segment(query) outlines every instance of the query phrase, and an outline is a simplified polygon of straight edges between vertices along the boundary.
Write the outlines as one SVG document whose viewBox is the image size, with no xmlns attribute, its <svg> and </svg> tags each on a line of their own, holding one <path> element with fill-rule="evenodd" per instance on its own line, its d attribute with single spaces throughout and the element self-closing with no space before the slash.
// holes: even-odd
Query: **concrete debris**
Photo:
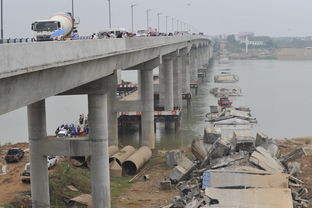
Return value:
<svg viewBox="0 0 312 208">
<path fill-rule="evenodd" d="M 170 167 L 173 167 L 177 165 L 179 160 L 181 160 L 184 153 L 182 152 L 184 151 L 178 150 L 173 150 L 175 151 L 170 151 L 165 153 L 166 160 L 166 164 Z"/>
<path fill-rule="evenodd" d="M 224 87 L 216 87 L 210 90 L 210 93 L 217 97 L 221 97 L 236 96 L 240 96 L 242 95 L 241 88 L 237 86 L 226 86 Z"/>
<path fill-rule="evenodd" d="M 282 164 L 277 157 L 277 152 L 280 152 L 279 147 L 271 138 L 262 133 L 258 133 L 254 138 L 249 131 L 234 131 L 233 138 L 228 139 L 221 136 L 215 140 L 206 138 L 209 144 L 199 139 L 195 139 L 192 144 L 192 151 L 196 159 L 192 161 L 183 156 L 182 160 L 178 162 L 178 166 L 174 167 L 170 175 L 170 180 L 166 179 L 161 182 L 160 189 L 171 189 L 174 183 L 176 188 L 181 194 L 175 198 L 172 203 L 162 208 L 183 208 L 234 207 L 238 207 L 273 208 L 277 207 L 290 208 L 307 208 L 311 205 L 308 190 L 304 187 L 304 183 L 294 176 L 300 172 L 300 164 L 295 162 L 291 163 L 291 161 L 300 157 L 308 155 L 312 152 L 309 148 L 302 148 L 281 157 Z M 214 129 L 205 129 L 206 134 L 214 132 Z M 286 161 L 288 164 L 288 169 L 283 165 Z M 213 144 L 210 143 L 214 140 Z"/>
<path fill-rule="evenodd" d="M 235 130 L 233 134 L 233 140 L 235 144 L 235 149 L 237 152 L 242 151 L 249 151 L 249 152 L 254 150 L 255 146 L 255 140 L 256 140 L 252 135 L 250 131 L 242 130 Z"/>
<path fill-rule="evenodd" d="M 276 173 L 281 173 L 285 171 L 285 169 L 281 163 L 277 160 L 272 157 L 268 151 L 263 148 L 263 147 L 260 146 L 256 148 L 256 149 L 252 154 L 250 157 L 249 161 L 255 165 L 259 167 L 264 170 L 269 171 Z"/>
<path fill-rule="evenodd" d="M 70 199 L 69 203 L 69 207 L 76 207 L 87 206 L 89 208 L 93 207 L 92 206 L 92 198 L 90 194 L 82 194 L 82 195 L 75 197 L 71 199 Z"/>
<path fill-rule="evenodd" d="M 67 188 L 71 191 L 78 192 L 79 191 L 76 187 L 72 185 L 68 185 Z"/>
<path fill-rule="evenodd" d="M 193 162 L 186 157 L 185 156 L 178 162 L 178 166 L 177 166 L 172 170 L 170 175 L 170 179 L 173 183 L 177 183 L 178 182 L 184 178 L 188 177 L 187 176 L 190 172 L 195 166 Z"/>
<path fill-rule="evenodd" d="M 210 155 L 209 155 L 211 159 L 219 158 L 225 156 L 229 155 L 231 148 L 232 140 L 227 138 L 219 138 L 212 147 L 212 149 Z"/>
<path fill-rule="evenodd" d="M 216 127 L 208 127 L 206 128 L 205 128 L 204 132 L 204 136 L 203 138 L 205 143 L 210 144 L 214 144 L 221 136 L 221 129 Z"/>
<path fill-rule="evenodd" d="M 172 188 L 172 184 L 170 179 L 166 179 L 160 182 L 160 189 L 163 190 L 171 190 Z"/>
<path fill-rule="evenodd" d="M 233 74 L 229 73 L 231 72 L 226 72 L 228 73 L 225 73 L 217 75 L 214 76 L 214 81 L 217 83 L 233 83 L 239 81 L 239 77 L 237 75 Z"/>
<path fill-rule="evenodd" d="M 299 159 L 308 155 L 305 150 L 305 148 L 301 147 L 302 148 L 298 148 L 291 152 L 286 155 L 282 156 L 280 159 L 281 162 L 285 164 L 287 164 L 289 162 Z"/>
<path fill-rule="evenodd" d="M 198 160 L 202 161 L 206 158 L 208 153 L 205 147 L 204 148 L 203 140 L 202 140 L 198 138 L 194 139 L 192 143 L 191 148 L 193 154 Z"/>
</svg>

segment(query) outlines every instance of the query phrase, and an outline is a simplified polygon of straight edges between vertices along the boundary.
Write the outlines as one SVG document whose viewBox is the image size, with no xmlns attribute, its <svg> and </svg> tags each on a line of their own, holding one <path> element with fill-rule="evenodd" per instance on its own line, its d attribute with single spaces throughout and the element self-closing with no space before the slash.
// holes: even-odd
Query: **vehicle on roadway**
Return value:
<svg viewBox="0 0 312 208">
<path fill-rule="evenodd" d="M 18 162 L 22 159 L 24 155 L 24 151 L 22 149 L 18 148 L 13 148 L 9 149 L 5 157 L 5 159 L 7 163 L 14 162 Z"/>
<path fill-rule="evenodd" d="M 141 29 L 137 31 L 136 36 L 141 37 L 147 37 L 148 35 L 148 31 L 145 29 Z"/>
<path fill-rule="evenodd" d="M 98 39 L 113 38 L 122 38 L 122 35 L 127 32 L 125 28 L 108 28 L 103 30 L 102 30 L 98 32 Z"/>
<path fill-rule="evenodd" d="M 73 31 L 78 23 L 76 23 L 74 18 L 70 12 L 58 12 L 46 20 L 38 20 L 32 23 L 31 28 L 34 32 L 34 37 L 35 41 L 46 41 L 61 40 L 70 39 Z"/>
</svg>

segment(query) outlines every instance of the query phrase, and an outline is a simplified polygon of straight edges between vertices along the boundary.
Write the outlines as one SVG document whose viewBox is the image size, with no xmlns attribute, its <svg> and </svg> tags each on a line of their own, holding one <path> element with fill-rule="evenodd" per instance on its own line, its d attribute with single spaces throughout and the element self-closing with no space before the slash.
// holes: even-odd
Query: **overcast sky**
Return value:
<svg viewBox="0 0 312 208">
<path fill-rule="evenodd" d="M 258 35 L 283 36 L 310 36 L 312 33 L 312 0 L 111 0 L 112 8 L 112 23 L 114 27 L 124 27 L 131 31 L 131 24 L 130 7 L 131 3 L 136 3 L 135 12 L 134 11 L 135 30 L 146 27 L 146 8 L 153 9 L 150 13 L 150 25 L 155 28 L 157 27 L 157 13 L 161 11 L 161 31 L 165 31 L 165 15 L 171 16 L 168 22 L 168 27 L 171 31 L 171 17 L 177 18 L 190 24 L 209 35 L 224 34 L 235 34 L 241 32 L 254 32 Z M 24 37 L 32 37 L 31 24 L 34 20 L 47 18 L 56 12 L 61 11 L 71 11 L 71 0 L 3 0 L 4 4 L 4 34 L 5 38 Z M 104 28 L 108 27 L 108 0 L 75 0 L 75 16 L 80 17 L 80 24 L 78 30 L 81 35 L 88 35 Z"/>
</svg>

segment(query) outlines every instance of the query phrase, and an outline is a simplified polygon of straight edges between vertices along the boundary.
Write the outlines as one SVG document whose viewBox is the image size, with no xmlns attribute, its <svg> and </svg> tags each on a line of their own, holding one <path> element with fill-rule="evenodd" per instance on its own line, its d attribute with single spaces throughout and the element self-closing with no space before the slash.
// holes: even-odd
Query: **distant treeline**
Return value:
<svg viewBox="0 0 312 208">
<path fill-rule="evenodd" d="M 308 38 L 288 37 L 274 37 L 274 38 L 267 36 L 254 36 L 249 38 L 249 41 L 262 41 L 264 45 L 249 45 L 249 48 L 258 48 L 269 49 L 288 48 L 303 48 L 312 47 L 312 38 Z M 236 39 L 234 35 L 228 35 L 227 38 L 227 49 L 232 52 L 237 53 L 241 52 L 245 47 L 245 43 L 241 43 L 241 41 Z"/>
</svg>

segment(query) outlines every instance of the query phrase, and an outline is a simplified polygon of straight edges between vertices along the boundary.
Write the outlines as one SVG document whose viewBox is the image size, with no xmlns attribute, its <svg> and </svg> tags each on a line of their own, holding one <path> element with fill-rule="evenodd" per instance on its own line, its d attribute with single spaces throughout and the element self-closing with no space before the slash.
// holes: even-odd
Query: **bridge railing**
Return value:
<svg viewBox="0 0 312 208">
<path fill-rule="evenodd" d="M 33 38 L 9 38 L 7 39 L 0 39 L 0 44 L 18 43 L 26 43 L 31 42 L 35 42 L 37 41 Z M 79 38 L 80 40 L 91 39 L 91 36 L 80 36 Z"/>
</svg>

